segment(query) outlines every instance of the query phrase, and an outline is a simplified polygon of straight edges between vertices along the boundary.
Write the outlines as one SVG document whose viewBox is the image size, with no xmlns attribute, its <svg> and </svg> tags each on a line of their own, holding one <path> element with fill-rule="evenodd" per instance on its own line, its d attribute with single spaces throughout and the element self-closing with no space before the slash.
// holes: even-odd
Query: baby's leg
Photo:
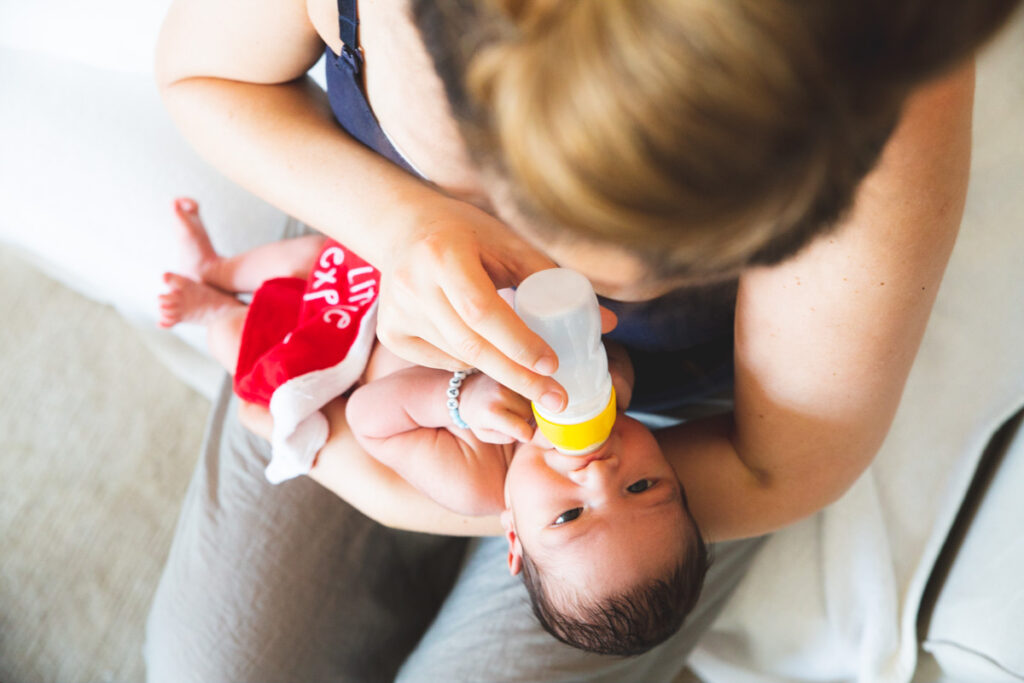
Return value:
<svg viewBox="0 0 1024 683">
<path fill-rule="evenodd" d="M 234 372 L 243 325 L 248 307 L 230 295 L 214 287 L 174 273 L 164 273 L 164 281 L 169 290 L 159 296 L 160 319 L 159 324 L 163 327 L 171 327 L 181 322 L 197 323 L 207 326 L 209 347 L 213 356 L 230 372 Z"/>
<path fill-rule="evenodd" d="M 231 374 L 235 373 L 239 355 L 240 345 L 248 307 L 242 307 L 231 310 L 211 321 L 207 329 L 207 343 L 212 356 Z"/>
<path fill-rule="evenodd" d="M 183 272 L 193 279 L 229 292 L 253 292 L 266 280 L 277 277 L 307 277 L 325 239 L 322 235 L 310 235 L 266 244 L 232 257 L 221 257 L 214 249 L 198 212 L 198 205 L 193 199 L 182 198 L 175 201 L 174 209 L 181 228 L 180 237 L 184 261 Z"/>
</svg>

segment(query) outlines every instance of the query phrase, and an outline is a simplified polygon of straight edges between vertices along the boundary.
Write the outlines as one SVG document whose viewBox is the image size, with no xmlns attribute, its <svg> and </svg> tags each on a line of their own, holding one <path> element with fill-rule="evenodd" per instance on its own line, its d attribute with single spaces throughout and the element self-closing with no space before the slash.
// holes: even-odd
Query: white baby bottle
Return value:
<svg viewBox="0 0 1024 683">
<path fill-rule="evenodd" d="M 567 454 L 580 455 L 593 451 L 606 441 L 616 418 L 616 403 L 604 347 L 601 340 L 601 322 L 598 302 L 592 286 L 584 276 L 570 269 L 556 268 L 534 273 L 523 281 L 515 291 L 514 306 L 516 312 L 529 328 L 543 338 L 557 354 L 559 365 L 553 377 L 568 393 L 568 405 L 561 413 L 553 413 L 534 403 L 533 410 L 539 429 L 559 451 Z"/>
</svg>

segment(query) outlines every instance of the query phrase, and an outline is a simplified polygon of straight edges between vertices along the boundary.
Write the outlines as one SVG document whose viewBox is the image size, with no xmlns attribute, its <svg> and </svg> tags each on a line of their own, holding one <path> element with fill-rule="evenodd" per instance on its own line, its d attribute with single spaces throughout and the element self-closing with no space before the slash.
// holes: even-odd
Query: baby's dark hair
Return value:
<svg viewBox="0 0 1024 683">
<path fill-rule="evenodd" d="M 625 656 L 639 655 L 662 643 L 677 632 L 697 602 L 701 592 L 705 575 L 711 563 L 710 553 L 682 494 L 683 519 L 687 529 L 684 547 L 678 562 L 665 575 L 648 580 L 615 595 L 588 602 L 576 602 L 568 610 L 557 607 L 542 579 L 541 573 L 535 563 L 524 552 L 522 571 L 523 580 L 529 594 L 533 612 L 545 630 L 561 642 L 586 651 L 601 654 Z"/>
</svg>

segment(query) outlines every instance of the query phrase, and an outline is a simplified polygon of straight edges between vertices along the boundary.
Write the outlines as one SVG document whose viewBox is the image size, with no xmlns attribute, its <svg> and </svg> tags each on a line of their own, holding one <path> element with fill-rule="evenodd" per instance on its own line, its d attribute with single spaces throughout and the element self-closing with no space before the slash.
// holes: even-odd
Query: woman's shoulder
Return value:
<svg viewBox="0 0 1024 683">
<path fill-rule="evenodd" d="M 339 23 L 339 12 L 337 0 L 298 0 L 304 4 L 306 13 L 311 24 L 322 41 L 326 45 L 336 54 L 340 54 L 343 44 L 340 36 Z"/>
<path fill-rule="evenodd" d="M 860 186 L 852 211 L 834 232 L 820 237 L 793 258 L 776 266 L 754 269 L 742 275 L 737 303 L 736 334 L 737 422 L 743 425 L 746 443 L 772 443 L 782 452 L 798 453 L 812 442 L 816 453 L 830 453 L 834 465 L 858 473 L 873 456 L 889 427 L 916 353 L 957 234 L 965 200 L 970 158 L 973 70 L 970 66 L 922 89 L 908 101 L 902 118 L 879 163 Z"/>
<path fill-rule="evenodd" d="M 864 277 L 881 288 L 885 270 L 903 271 L 907 276 L 931 279 L 940 275 L 958 229 L 969 171 L 974 79 L 973 63 L 919 88 L 906 101 L 899 124 L 885 146 L 877 165 L 859 186 L 853 207 L 832 231 L 819 237 L 799 253 L 776 267 L 753 269 L 740 280 L 746 286 L 771 283 L 781 290 L 798 287 L 801 277 L 809 279 L 812 274 L 847 284 Z"/>
<path fill-rule="evenodd" d="M 158 83 L 166 85 L 192 77 L 210 77 L 257 83 L 283 83 L 301 77 L 316 63 L 323 51 L 323 45 L 307 14 L 306 0 L 252 0 L 245 5 L 244 15 L 239 15 L 237 3 L 224 0 L 175 0 L 162 25 L 157 47 L 155 67 Z"/>
</svg>

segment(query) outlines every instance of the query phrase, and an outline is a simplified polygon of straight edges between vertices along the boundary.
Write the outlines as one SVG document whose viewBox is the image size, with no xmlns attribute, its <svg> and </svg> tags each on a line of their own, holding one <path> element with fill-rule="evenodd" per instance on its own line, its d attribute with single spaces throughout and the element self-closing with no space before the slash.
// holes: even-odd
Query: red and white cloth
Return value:
<svg viewBox="0 0 1024 683">
<path fill-rule="evenodd" d="M 274 421 L 272 440 L 272 458 L 264 473 L 272 484 L 308 473 L 328 435 L 328 422 L 319 409 L 351 387 L 363 373 L 375 340 L 375 323 L 380 279 L 378 270 L 335 241 L 327 240 L 307 280 L 296 278 L 279 278 L 266 281 L 255 293 L 246 318 L 234 380 L 235 393 L 242 399 L 268 406 Z"/>
</svg>

